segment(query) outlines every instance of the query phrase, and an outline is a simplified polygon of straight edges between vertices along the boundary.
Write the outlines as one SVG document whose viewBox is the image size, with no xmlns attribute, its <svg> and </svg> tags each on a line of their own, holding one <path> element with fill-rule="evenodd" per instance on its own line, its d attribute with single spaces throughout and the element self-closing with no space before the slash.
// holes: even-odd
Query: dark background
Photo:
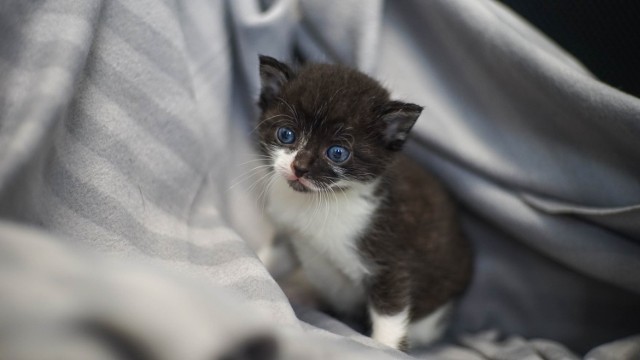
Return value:
<svg viewBox="0 0 640 360">
<path fill-rule="evenodd" d="M 613 87 L 640 98 L 640 1 L 636 0 L 499 0 L 542 31 L 585 65 L 596 77 Z"/>
</svg>

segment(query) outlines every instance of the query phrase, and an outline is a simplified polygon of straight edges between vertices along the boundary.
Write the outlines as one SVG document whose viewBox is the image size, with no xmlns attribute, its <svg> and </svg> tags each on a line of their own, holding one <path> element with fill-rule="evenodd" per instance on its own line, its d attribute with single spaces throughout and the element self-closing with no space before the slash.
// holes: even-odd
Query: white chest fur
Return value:
<svg viewBox="0 0 640 360">
<path fill-rule="evenodd" d="M 357 250 L 357 240 L 366 231 L 373 213 L 378 205 L 371 195 L 374 190 L 375 185 L 362 185 L 346 191 L 337 190 L 333 193 L 300 193 L 291 189 L 284 179 L 278 179 L 270 188 L 267 208 L 270 215 L 280 229 L 289 233 L 293 245 L 309 280 L 336 309 L 348 312 L 364 301 L 363 277 L 370 272 Z"/>
</svg>

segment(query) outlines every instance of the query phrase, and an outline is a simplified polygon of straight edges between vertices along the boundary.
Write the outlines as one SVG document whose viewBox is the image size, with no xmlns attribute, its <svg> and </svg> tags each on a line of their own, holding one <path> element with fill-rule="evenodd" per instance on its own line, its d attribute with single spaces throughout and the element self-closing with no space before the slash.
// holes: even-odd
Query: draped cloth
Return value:
<svg viewBox="0 0 640 360">
<path fill-rule="evenodd" d="M 200 359 L 242 355 L 248 358 L 391 359 L 408 357 L 443 359 L 619 359 L 640 357 L 640 284 L 640 100 L 600 82 L 576 60 L 504 6 L 490 0 L 383 1 L 379 0 L 240 0 L 36 1 L 4 0 L 0 6 L 0 307 L 0 354 L 2 358 L 112 359 L 134 354 L 161 359 Z M 388 349 L 329 316 L 289 300 L 256 256 L 274 234 L 263 215 L 259 179 L 247 174 L 257 163 L 251 139 L 259 87 L 258 55 L 349 64 L 382 81 L 397 98 L 425 106 L 406 151 L 441 179 L 460 204 L 464 230 L 475 246 L 476 260 L 473 283 L 458 305 L 449 334 L 443 343 L 406 354 Z"/>
</svg>

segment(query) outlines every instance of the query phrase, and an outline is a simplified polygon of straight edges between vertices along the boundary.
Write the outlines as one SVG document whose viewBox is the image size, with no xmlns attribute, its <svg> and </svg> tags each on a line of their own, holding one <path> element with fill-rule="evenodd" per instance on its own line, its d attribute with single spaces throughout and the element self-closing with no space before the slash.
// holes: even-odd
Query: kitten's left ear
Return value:
<svg viewBox="0 0 640 360">
<path fill-rule="evenodd" d="M 386 126 L 383 133 L 386 146 L 391 150 L 397 151 L 401 149 L 411 129 L 420 115 L 423 109 L 423 107 L 414 104 L 395 101 L 390 101 L 385 107 L 382 114 L 382 119 Z"/>
<path fill-rule="evenodd" d="M 293 70 L 287 65 L 271 57 L 263 55 L 259 55 L 259 59 L 260 63 L 259 70 L 261 82 L 261 90 L 259 104 L 263 111 L 267 107 L 269 103 L 275 99 L 281 91 L 284 84 L 293 78 L 294 74 Z"/>
</svg>

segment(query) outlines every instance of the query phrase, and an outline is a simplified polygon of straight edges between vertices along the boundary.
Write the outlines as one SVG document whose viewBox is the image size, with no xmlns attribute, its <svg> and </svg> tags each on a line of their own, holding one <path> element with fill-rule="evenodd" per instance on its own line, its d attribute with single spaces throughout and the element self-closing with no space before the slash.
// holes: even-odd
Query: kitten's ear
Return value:
<svg viewBox="0 0 640 360">
<path fill-rule="evenodd" d="M 293 78 L 294 73 L 289 66 L 271 57 L 263 55 L 259 55 L 259 59 L 260 63 L 259 70 L 261 82 L 261 89 L 259 105 L 263 110 L 267 107 L 269 103 L 275 99 L 280 92 L 284 84 Z"/>
<path fill-rule="evenodd" d="M 423 109 L 423 107 L 414 104 L 395 101 L 390 101 L 384 108 L 382 115 L 382 119 L 386 126 L 383 133 L 384 140 L 388 149 L 396 151 L 401 149 L 411 129 L 420 115 Z"/>
</svg>

